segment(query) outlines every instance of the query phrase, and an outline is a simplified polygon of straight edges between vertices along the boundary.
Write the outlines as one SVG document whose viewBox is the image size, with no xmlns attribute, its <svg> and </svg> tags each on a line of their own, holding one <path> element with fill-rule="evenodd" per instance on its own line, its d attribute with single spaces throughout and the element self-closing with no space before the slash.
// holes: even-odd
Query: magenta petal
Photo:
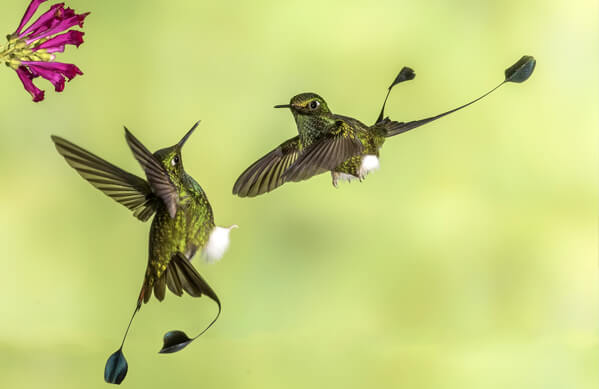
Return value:
<svg viewBox="0 0 599 389">
<path fill-rule="evenodd" d="M 30 43 L 38 39 L 44 33 L 51 29 L 53 29 L 64 20 L 76 16 L 74 9 L 69 8 L 63 9 L 64 3 L 59 4 L 55 4 L 51 9 L 41 17 L 24 32 L 21 35 L 21 37 L 28 35 L 27 40 Z"/>
<path fill-rule="evenodd" d="M 45 22 L 45 23 L 33 30 L 28 30 L 28 36 L 25 36 L 26 41 L 30 43 L 38 39 L 39 38 L 34 38 L 39 35 L 40 35 L 46 31 L 53 28 L 61 22 L 61 18 L 53 17 Z M 32 39 L 30 38 L 35 37 Z"/>
<path fill-rule="evenodd" d="M 53 19 L 58 18 L 56 24 L 62 19 L 58 16 L 63 12 L 64 3 L 51 5 L 50 9 L 43 14 L 33 23 L 25 30 L 18 35 L 21 37 L 33 32 L 41 32 L 43 26 L 43 30 L 47 30 L 51 25 Z"/>
<path fill-rule="evenodd" d="M 16 71 L 27 92 L 31 94 L 34 102 L 38 102 L 44 100 L 44 92 L 38 88 L 33 84 L 32 79 L 36 77 L 36 75 L 32 74 L 28 69 L 21 65 Z"/>
<path fill-rule="evenodd" d="M 33 71 L 38 72 L 41 76 L 41 72 L 45 70 L 48 71 L 57 72 L 63 75 L 69 79 L 69 80 L 73 79 L 77 75 L 84 75 L 76 65 L 57 62 L 34 62 L 22 61 L 21 63 L 26 66 L 29 66 Z"/>
<path fill-rule="evenodd" d="M 35 50 L 44 49 L 49 53 L 60 52 L 64 52 L 65 45 L 69 44 L 74 45 L 78 48 L 83 42 L 83 37 L 84 33 L 80 31 L 76 30 L 71 30 L 66 33 L 55 36 L 47 41 L 38 46 L 37 46 Z"/>
<path fill-rule="evenodd" d="M 38 9 L 39 5 L 48 0 L 32 0 L 29 5 L 16 31 L 15 30 L 15 34 L 19 34 L 22 29 L 28 22 Z"/>
<path fill-rule="evenodd" d="M 60 92 L 64 90 L 65 83 L 65 79 L 59 72 L 42 68 L 35 65 L 29 65 L 31 72 L 37 76 L 40 76 L 51 82 L 54 86 L 56 92 Z"/>
<path fill-rule="evenodd" d="M 75 11 L 74 10 L 70 8 L 66 8 L 65 10 L 64 8 L 64 12 L 62 16 L 62 19 L 66 19 L 76 15 Z"/>
<path fill-rule="evenodd" d="M 34 41 L 53 35 L 66 30 L 76 25 L 83 26 L 84 20 L 89 13 L 75 15 L 65 19 L 62 19 L 59 23 L 44 31 L 36 32 L 30 36 L 28 38 L 26 42 L 29 44 Z"/>
</svg>

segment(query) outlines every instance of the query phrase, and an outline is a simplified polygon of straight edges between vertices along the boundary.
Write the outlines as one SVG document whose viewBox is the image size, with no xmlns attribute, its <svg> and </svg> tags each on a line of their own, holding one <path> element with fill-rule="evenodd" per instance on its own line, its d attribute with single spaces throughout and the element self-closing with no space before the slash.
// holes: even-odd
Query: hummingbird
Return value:
<svg viewBox="0 0 599 389">
<path fill-rule="evenodd" d="M 505 71 L 505 79 L 498 86 L 476 99 L 459 107 L 432 117 L 408 122 L 398 122 L 384 116 L 384 109 L 391 90 L 394 86 L 402 82 L 414 79 L 415 74 L 412 68 L 404 67 L 389 87 L 378 118 L 372 125 L 367 125 L 354 118 L 333 113 L 324 99 L 316 93 L 301 93 L 291 98 L 289 104 L 275 105 L 274 108 L 289 108 L 295 120 L 298 135 L 284 142 L 248 167 L 235 182 L 232 193 L 240 197 L 254 197 L 271 191 L 287 182 L 299 182 L 328 171 L 331 173 L 333 186 L 337 187 L 339 180 L 362 180 L 371 172 L 380 167 L 379 156 L 380 150 L 386 139 L 431 122 L 462 109 L 480 100 L 494 91 L 506 82 L 523 82 L 533 73 L 536 62 L 532 56 L 523 56 L 520 60 Z"/>
<path fill-rule="evenodd" d="M 149 236 L 149 255 L 143 281 L 134 312 L 129 322 L 119 350 L 111 356 L 113 364 L 107 363 L 105 374 L 106 381 L 120 384 L 127 369 L 122 350 L 125 340 L 133 319 L 143 303 L 149 302 L 153 294 L 159 302 L 165 298 L 166 288 L 179 297 L 185 292 L 193 297 L 207 296 L 218 304 L 218 314 L 200 335 L 216 321 L 221 311 L 221 304 L 216 294 L 190 262 L 198 250 L 207 262 L 212 263 L 220 259 L 229 245 L 229 233 L 236 225 L 221 227 L 215 225 L 213 211 L 204 190 L 184 169 L 181 153 L 183 147 L 198 125 L 199 120 L 177 144 L 151 153 L 125 126 L 125 139 L 134 156 L 144 171 L 146 180 L 123 170 L 86 150 L 58 136 L 50 136 L 57 150 L 81 176 L 105 194 L 128 208 L 138 220 L 145 222 L 153 216 Z M 191 342 L 180 330 L 165 334 L 163 353 L 178 351 Z M 120 368 L 113 366 L 118 360 L 125 365 Z"/>
</svg>

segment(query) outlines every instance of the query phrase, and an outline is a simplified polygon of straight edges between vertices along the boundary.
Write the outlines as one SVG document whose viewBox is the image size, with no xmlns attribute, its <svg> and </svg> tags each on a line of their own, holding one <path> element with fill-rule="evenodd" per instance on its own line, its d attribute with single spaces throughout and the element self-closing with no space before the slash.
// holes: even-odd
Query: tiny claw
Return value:
<svg viewBox="0 0 599 389">
<path fill-rule="evenodd" d="M 331 172 L 332 184 L 335 188 L 338 188 L 338 177 L 336 173 L 335 172 Z"/>
</svg>

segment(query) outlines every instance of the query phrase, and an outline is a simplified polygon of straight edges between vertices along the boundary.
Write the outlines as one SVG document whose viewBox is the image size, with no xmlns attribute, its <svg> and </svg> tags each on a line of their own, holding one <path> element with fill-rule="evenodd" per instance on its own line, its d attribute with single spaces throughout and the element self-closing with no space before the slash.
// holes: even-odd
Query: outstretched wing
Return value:
<svg viewBox="0 0 599 389">
<path fill-rule="evenodd" d="M 342 163 L 352 157 L 361 153 L 364 147 L 359 139 L 357 138 L 356 133 L 344 120 L 337 120 L 335 129 L 303 150 L 295 162 L 287 169 L 283 175 L 284 181 L 300 181 L 305 180 L 315 175 L 334 169 Z"/>
<path fill-rule="evenodd" d="M 158 199 L 153 194 L 149 184 L 144 180 L 117 167 L 93 154 L 62 138 L 54 135 L 50 137 L 55 144 L 57 151 L 64 157 L 68 164 L 72 167 L 85 179 L 104 193 L 133 211 L 133 215 L 142 221 L 147 221 L 155 211 Z"/>
<path fill-rule="evenodd" d="M 295 162 L 298 157 L 299 151 L 299 135 L 283 143 L 247 168 L 240 176 L 235 183 L 233 189 L 233 194 L 242 197 L 253 197 L 273 190 L 283 184 L 286 181 L 281 177 L 288 167 Z"/>
<path fill-rule="evenodd" d="M 125 134 L 126 140 L 135 157 L 142 167 L 153 191 L 164 203 L 171 217 L 174 218 L 177 210 L 178 196 L 178 191 L 170 179 L 165 169 L 149 150 L 125 127 Z"/>
</svg>

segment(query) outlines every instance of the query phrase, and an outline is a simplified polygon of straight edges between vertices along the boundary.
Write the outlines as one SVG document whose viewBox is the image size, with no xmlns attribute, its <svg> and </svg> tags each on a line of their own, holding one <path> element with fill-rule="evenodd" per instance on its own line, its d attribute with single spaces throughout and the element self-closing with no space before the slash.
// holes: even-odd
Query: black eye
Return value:
<svg viewBox="0 0 599 389">
<path fill-rule="evenodd" d="M 314 110 L 318 108 L 320 104 L 318 101 L 314 100 L 309 104 L 310 109 Z"/>
<path fill-rule="evenodd" d="M 176 156 L 172 159 L 171 164 L 172 166 L 176 166 L 179 162 L 179 156 Z"/>
</svg>

